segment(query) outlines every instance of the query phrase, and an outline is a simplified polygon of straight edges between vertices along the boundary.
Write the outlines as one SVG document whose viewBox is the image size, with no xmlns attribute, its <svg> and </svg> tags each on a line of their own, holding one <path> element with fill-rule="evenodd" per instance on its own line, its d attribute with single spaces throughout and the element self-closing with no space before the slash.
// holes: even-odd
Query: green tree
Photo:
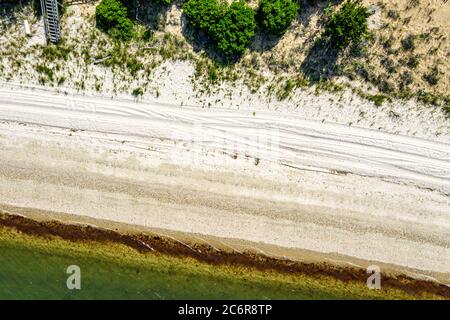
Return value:
<svg viewBox="0 0 450 320">
<path fill-rule="evenodd" d="M 96 22 L 98 27 L 109 34 L 113 37 L 117 39 L 125 40 L 129 40 L 133 35 L 133 25 L 132 21 L 128 18 L 127 13 L 127 8 L 118 0 L 103 0 L 96 8 Z"/>
<path fill-rule="evenodd" d="M 227 9 L 227 4 L 219 0 L 188 0 L 183 6 L 183 11 L 191 25 L 195 27 L 199 28 L 207 32 L 210 32 L 213 26 L 216 25 L 221 18 L 225 13 Z"/>
<path fill-rule="evenodd" d="M 219 51 L 228 57 L 233 57 L 238 56 L 244 53 L 252 38 L 254 36 L 256 27 L 255 14 L 254 10 L 247 5 L 244 1 L 240 1 L 236 2 L 233 2 L 228 8 L 224 16 L 220 19 L 218 23 L 212 26 L 211 30 L 211 34 L 217 45 Z"/>
<path fill-rule="evenodd" d="M 285 32 L 297 15 L 298 11 L 300 7 L 298 3 L 294 1 L 290 0 L 261 0 L 260 3 L 258 13 L 258 19 L 263 28 L 273 34 L 281 34 Z"/>
<path fill-rule="evenodd" d="M 367 19 L 369 16 L 367 9 L 362 5 L 359 0 L 346 0 L 338 11 L 336 11 L 326 23 L 325 28 L 325 36 L 329 37 L 332 46 L 339 49 L 342 49 L 348 46 L 352 43 L 355 44 L 361 41 L 361 40 L 367 33 Z"/>
</svg>

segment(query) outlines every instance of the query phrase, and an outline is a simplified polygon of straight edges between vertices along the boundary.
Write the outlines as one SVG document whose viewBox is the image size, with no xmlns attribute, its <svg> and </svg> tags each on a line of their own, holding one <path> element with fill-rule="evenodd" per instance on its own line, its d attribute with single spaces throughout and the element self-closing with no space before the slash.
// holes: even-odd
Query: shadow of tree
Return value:
<svg viewBox="0 0 450 320">
<path fill-rule="evenodd" d="M 324 9 L 329 5 L 333 5 L 341 1 L 339 0 L 301 0 L 300 3 L 300 7 L 299 12 L 295 20 L 305 28 L 309 26 L 312 16 L 323 16 Z M 283 35 L 275 35 L 269 34 L 263 30 L 259 25 L 258 29 L 255 35 L 254 39 L 252 43 L 249 47 L 250 50 L 260 52 L 268 51 L 274 48 L 279 42 Z"/>
<path fill-rule="evenodd" d="M 255 33 L 253 40 L 249 46 L 249 50 L 257 52 L 263 52 L 268 51 L 274 48 L 279 42 L 283 35 L 283 34 L 279 35 L 275 35 L 265 32 L 259 25 Z"/>
<path fill-rule="evenodd" d="M 155 1 L 143 0 L 120 0 L 127 8 L 129 17 L 134 20 L 138 21 L 146 26 L 151 30 L 157 30 L 164 25 L 167 13 L 171 5 L 166 5 L 160 4 Z"/>
<path fill-rule="evenodd" d="M 337 67 L 337 61 L 341 53 L 341 51 L 332 47 L 328 39 L 319 35 L 320 32 L 315 32 L 306 40 L 305 45 L 311 45 L 307 55 L 303 61 L 300 68 L 307 78 L 313 83 L 323 80 L 326 80 L 338 75 L 339 71 Z M 311 17 L 315 16 L 319 16 L 318 24 L 323 25 L 327 19 L 327 7 L 336 5 L 342 1 L 339 0 L 303 0 L 301 4 L 302 8 L 300 15 L 298 17 L 299 21 L 304 27 L 308 27 L 311 21 Z"/>
<path fill-rule="evenodd" d="M 301 0 L 300 3 L 300 11 L 297 17 L 298 22 L 305 27 L 308 27 L 310 23 L 313 16 L 318 16 L 323 17 L 324 13 L 326 13 L 326 8 L 330 6 L 334 6 L 343 0 Z M 321 21 L 319 18 L 319 24 Z"/>
<path fill-rule="evenodd" d="M 0 17 L 3 23 L 7 25 L 11 25 L 17 22 L 17 18 L 15 13 L 17 13 L 22 8 L 31 3 L 33 3 L 34 12 L 37 17 L 41 16 L 40 0 L 2 0 L 0 8 Z"/>
<path fill-rule="evenodd" d="M 319 38 L 313 45 L 301 65 L 300 68 L 303 72 L 308 78 L 311 82 L 317 82 L 323 80 L 330 79 L 338 74 L 336 63 L 340 53 L 338 49 L 333 49 L 328 40 L 323 38 Z"/>
</svg>

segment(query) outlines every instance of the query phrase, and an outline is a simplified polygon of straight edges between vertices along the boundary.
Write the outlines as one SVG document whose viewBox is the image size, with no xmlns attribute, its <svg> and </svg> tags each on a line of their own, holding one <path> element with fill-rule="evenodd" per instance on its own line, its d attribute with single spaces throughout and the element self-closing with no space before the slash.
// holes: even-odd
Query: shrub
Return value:
<svg viewBox="0 0 450 320">
<path fill-rule="evenodd" d="M 419 65 L 419 58 L 416 56 L 412 56 L 408 58 L 407 65 L 409 68 L 414 69 Z"/>
<path fill-rule="evenodd" d="M 432 68 L 430 72 L 424 75 L 423 74 L 423 78 L 429 85 L 433 86 L 437 85 L 440 79 L 440 73 L 437 67 L 436 66 Z"/>
<path fill-rule="evenodd" d="M 406 51 L 413 51 L 415 48 L 415 38 L 413 35 L 409 35 L 404 39 L 401 40 L 401 45 L 403 50 Z"/>
<path fill-rule="evenodd" d="M 183 5 L 183 11 L 189 21 L 193 26 L 201 29 L 210 35 L 218 49 L 224 55 L 229 58 L 240 55 L 244 52 L 255 32 L 256 27 L 255 16 L 255 12 L 243 1 L 234 2 L 229 6 L 224 2 L 220 0 L 190 0 Z"/>
<path fill-rule="evenodd" d="M 141 87 L 137 87 L 139 88 L 135 88 L 132 92 L 132 95 L 137 98 L 137 97 L 142 96 L 143 96 L 144 92 L 144 91 Z"/>
<path fill-rule="evenodd" d="M 397 20 L 399 16 L 398 12 L 395 10 L 389 10 L 387 14 L 388 17 L 394 20 Z"/>
<path fill-rule="evenodd" d="M 352 43 L 358 43 L 367 33 L 367 19 L 369 14 L 366 8 L 360 4 L 359 0 L 347 0 L 331 17 L 326 23 L 325 28 L 325 36 L 329 37 L 332 46 L 339 49 L 342 49 L 348 46 Z"/>
<path fill-rule="evenodd" d="M 376 94 L 374 95 L 367 95 L 366 98 L 370 101 L 371 101 L 377 106 L 382 106 L 384 102 L 387 98 L 388 97 L 382 94 Z"/>
<path fill-rule="evenodd" d="M 242 1 L 237 2 L 233 2 L 228 8 L 224 16 L 219 20 L 217 24 L 213 25 L 210 32 L 220 52 L 229 57 L 236 56 L 243 54 L 255 33 L 256 26 L 254 10 L 247 5 Z"/>
<path fill-rule="evenodd" d="M 124 40 L 129 40 L 133 35 L 133 24 L 131 20 L 127 17 L 127 8 L 118 0 L 103 0 L 96 8 L 96 18 L 97 26 L 101 29 L 109 34 L 114 38 Z"/>
<path fill-rule="evenodd" d="M 219 2 L 218 0 L 190 0 L 183 5 L 183 11 L 192 26 L 199 28 L 207 32 L 210 32 L 213 26 L 217 24 L 226 11 L 228 6 L 223 2 Z"/>
<path fill-rule="evenodd" d="M 36 70 L 38 73 L 45 74 L 48 78 L 48 80 L 53 81 L 54 79 L 54 74 L 53 70 L 44 65 L 40 64 L 36 66 Z"/>
<path fill-rule="evenodd" d="M 404 88 L 408 86 L 413 83 L 413 77 L 411 73 L 407 71 L 404 71 L 400 76 L 400 81 L 399 86 L 400 88 Z"/>
<path fill-rule="evenodd" d="M 71 49 L 70 47 L 65 47 L 61 45 L 56 45 L 58 46 L 52 45 L 48 45 L 43 48 L 42 56 L 46 59 L 50 61 L 54 61 L 60 59 L 66 61 L 68 60 Z"/>
<path fill-rule="evenodd" d="M 290 80 L 287 80 L 283 87 L 277 92 L 277 99 L 281 101 L 286 99 L 292 92 L 295 88 L 295 86 L 296 86 L 294 81 L 289 79 Z"/>
<path fill-rule="evenodd" d="M 280 34 L 284 33 L 291 23 L 296 16 L 299 9 L 299 4 L 291 0 L 261 0 L 259 7 L 258 14 L 258 19 L 263 28 L 273 34 Z"/>
</svg>

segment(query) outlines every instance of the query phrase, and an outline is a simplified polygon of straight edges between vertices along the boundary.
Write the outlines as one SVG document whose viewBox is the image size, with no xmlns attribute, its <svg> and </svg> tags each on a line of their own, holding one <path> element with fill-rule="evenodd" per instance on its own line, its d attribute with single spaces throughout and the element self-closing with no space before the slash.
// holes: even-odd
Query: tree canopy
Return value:
<svg viewBox="0 0 450 320">
<path fill-rule="evenodd" d="M 256 28 L 255 11 L 251 8 L 243 1 L 237 1 L 228 6 L 225 2 L 218 0 L 190 0 L 183 5 L 183 10 L 188 20 L 193 26 L 201 29 L 210 35 L 214 41 L 220 53 L 228 57 L 238 56 L 243 54 L 255 33 Z"/>
<path fill-rule="evenodd" d="M 218 49 L 227 56 L 234 56 L 243 54 L 255 33 L 256 26 L 254 10 L 247 6 L 242 0 L 231 4 L 223 17 L 219 21 L 219 22 L 212 27 L 211 33 L 214 39 L 216 40 Z"/>
<path fill-rule="evenodd" d="M 327 22 L 325 26 L 325 36 L 329 37 L 332 46 L 339 49 L 342 49 L 348 46 L 352 43 L 358 43 L 367 32 L 367 19 L 369 16 L 367 9 L 357 0 L 346 0 L 343 4 L 331 17 Z"/>
<path fill-rule="evenodd" d="M 258 19 L 263 28 L 273 34 L 281 34 L 285 32 L 297 15 L 298 11 L 300 7 L 298 3 L 292 0 L 261 0 L 258 12 Z"/>
<path fill-rule="evenodd" d="M 127 8 L 118 0 L 102 0 L 100 4 L 96 8 L 96 19 L 97 27 L 109 33 L 112 37 L 123 40 L 128 40 L 132 38 L 133 32 L 133 23 L 128 17 Z"/>
</svg>

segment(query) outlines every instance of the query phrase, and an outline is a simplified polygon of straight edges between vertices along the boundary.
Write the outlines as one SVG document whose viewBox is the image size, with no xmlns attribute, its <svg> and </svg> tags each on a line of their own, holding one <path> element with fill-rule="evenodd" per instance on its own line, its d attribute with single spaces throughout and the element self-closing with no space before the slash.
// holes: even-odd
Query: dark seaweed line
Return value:
<svg viewBox="0 0 450 320">
<path fill-rule="evenodd" d="M 124 244 L 142 253 L 155 252 L 175 257 L 188 257 L 213 265 L 237 265 L 256 269 L 262 271 L 270 270 L 292 275 L 299 274 L 315 277 L 329 276 L 344 282 L 356 282 L 365 283 L 367 278 L 366 270 L 361 268 L 334 266 L 326 263 L 306 263 L 269 257 L 249 251 L 241 253 L 231 251 L 219 250 L 205 244 L 193 243 L 185 244 L 167 237 L 139 233 L 127 234 L 86 225 L 65 224 L 55 221 L 37 221 L 21 216 L 4 213 L 0 209 L 0 226 L 15 229 L 26 234 L 46 238 L 54 236 L 73 242 L 94 242 L 105 243 L 110 242 Z M 450 288 L 442 284 L 430 281 L 414 279 L 404 275 L 383 277 L 383 286 L 399 289 L 411 295 L 419 297 L 424 293 L 431 293 L 450 300 Z"/>
</svg>

